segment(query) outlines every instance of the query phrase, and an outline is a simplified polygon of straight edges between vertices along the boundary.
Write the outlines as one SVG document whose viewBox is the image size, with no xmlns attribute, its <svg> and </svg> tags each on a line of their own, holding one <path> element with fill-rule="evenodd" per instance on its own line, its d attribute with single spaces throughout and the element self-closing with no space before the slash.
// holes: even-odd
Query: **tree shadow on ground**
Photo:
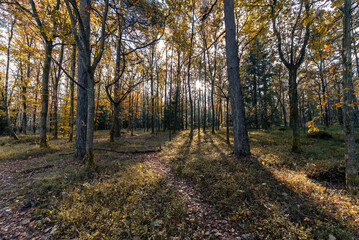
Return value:
<svg viewBox="0 0 359 240">
<path fill-rule="evenodd" d="M 306 194 L 296 189 L 296 186 L 291 183 L 291 179 L 282 179 L 276 172 L 281 170 L 262 164 L 258 158 L 253 157 L 239 158 L 229 155 L 230 149 L 223 138 L 216 135 L 203 133 L 200 138 L 195 139 L 195 145 L 188 151 L 187 165 L 182 166 L 182 176 L 194 182 L 197 188 L 220 213 L 231 218 L 233 226 L 247 234 L 252 234 L 252 237 L 262 239 L 327 239 L 332 235 L 338 239 L 351 239 L 358 236 L 356 227 L 351 224 L 355 219 L 348 221 L 341 219 L 325 206 L 311 193 Z M 173 161 L 174 168 L 178 167 L 178 162 Z M 188 149 L 190 141 L 186 140 Z"/>
</svg>

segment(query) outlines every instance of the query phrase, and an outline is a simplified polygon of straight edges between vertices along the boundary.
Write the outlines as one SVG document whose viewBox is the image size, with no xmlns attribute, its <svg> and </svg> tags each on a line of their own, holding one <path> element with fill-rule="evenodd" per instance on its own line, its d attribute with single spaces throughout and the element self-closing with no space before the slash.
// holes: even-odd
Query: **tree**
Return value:
<svg viewBox="0 0 359 240">
<path fill-rule="evenodd" d="M 41 105 L 40 133 L 40 147 L 49 147 L 47 132 L 48 107 L 49 101 L 49 79 L 51 67 L 52 52 L 54 47 L 54 41 L 58 32 L 58 27 L 59 21 L 58 12 L 60 8 L 60 0 L 56 0 L 56 4 L 48 8 L 47 7 L 48 12 L 42 12 L 39 14 L 36 3 L 32 0 L 29 0 L 30 4 L 30 10 L 23 5 L 17 1 L 15 3 L 18 7 L 33 18 L 38 29 L 41 35 L 44 42 L 44 46 L 45 50 L 43 68 L 42 82 Z"/>
<path fill-rule="evenodd" d="M 273 0 L 272 9 L 271 11 L 272 23 L 274 34 L 277 39 L 277 48 L 281 62 L 285 65 L 289 73 L 289 87 L 290 109 L 290 125 L 292 129 L 292 152 L 301 152 L 299 125 L 298 95 L 297 84 L 298 86 L 297 78 L 298 70 L 304 60 L 306 49 L 309 41 L 310 33 L 311 18 L 309 18 L 311 5 L 312 4 L 301 1 L 299 5 L 299 9 L 296 14 L 293 25 L 290 29 L 289 41 L 284 41 L 290 43 L 286 46 L 283 46 L 283 36 L 279 31 L 277 26 L 278 16 L 277 8 L 278 8 L 277 0 Z M 301 47 L 299 47 L 298 39 L 302 39 Z M 305 17 L 302 19 L 303 6 L 305 13 Z M 304 32 L 304 37 L 300 36 L 302 32 Z M 287 11 L 286 14 L 291 14 L 291 11 Z M 285 52 L 289 55 L 285 58 Z M 282 49 L 287 47 L 286 51 Z M 305 29 L 302 31 L 303 25 Z M 296 52 L 298 49 L 299 53 Z"/>
<path fill-rule="evenodd" d="M 247 111 L 247 118 L 250 122 L 254 122 L 254 127 L 258 129 L 260 125 L 264 128 L 268 128 L 270 125 L 269 118 L 269 108 L 274 105 L 273 93 L 270 89 L 272 73 L 270 71 L 272 65 L 270 59 L 269 54 L 265 48 L 264 44 L 260 42 L 260 39 L 256 39 L 250 47 L 248 57 L 244 61 L 244 69 L 246 74 L 244 86 L 245 90 L 245 96 L 246 101 L 251 102 L 252 107 L 252 111 L 250 112 Z M 270 115 L 273 115 L 273 111 L 272 113 Z"/>
<path fill-rule="evenodd" d="M 73 29 L 73 33 L 78 49 L 79 59 L 78 70 L 79 84 L 87 82 L 87 86 L 81 86 L 86 89 L 87 97 L 87 102 L 83 91 L 78 95 L 77 120 L 77 125 L 82 129 L 86 126 L 86 136 L 82 130 L 81 137 L 76 135 L 77 145 L 75 149 L 77 157 L 84 157 L 84 161 L 89 168 L 93 168 L 95 163 L 94 160 L 93 141 L 95 105 L 95 92 L 94 85 L 95 87 L 94 73 L 102 57 L 104 50 L 106 34 L 106 22 L 109 6 L 109 0 L 105 0 L 103 13 L 101 21 L 100 34 L 100 45 L 98 51 L 92 61 L 92 49 L 90 39 L 90 29 L 91 31 L 90 18 L 91 0 L 81 0 L 79 7 L 75 1 L 65 0 L 66 5 Z M 85 112 L 84 110 L 87 106 L 87 120 L 85 124 L 84 121 Z M 85 139 L 86 155 L 84 155 L 83 148 L 84 139 Z"/>
<path fill-rule="evenodd" d="M 18 140 L 18 137 L 17 137 L 13 128 L 12 125 L 9 112 L 8 92 L 9 73 L 10 59 L 10 54 L 11 42 L 13 37 L 13 33 L 14 27 L 16 21 L 15 20 L 11 20 L 10 22 L 9 31 L 9 35 L 7 49 L 6 71 L 5 76 L 5 87 L 4 91 L 5 91 L 4 101 L 4 105 L 6 114 L 7 122 L 9 130 L 10 136 L 11 136 L 16 140 Z"/>
<path fill-rule="evenodd" d="M 344 115 L 345 143 L 345 150 L 346 172 L 346 179 L 347 187 L 354 189 L 359 187 L 359 173 L 358 164 L 356 156 L 355 140 L 354 119 L 354 93 L 352 77 L 352 51 L 351 47 L 352 39 L 351 34 L 352 4 L 352 0 L 344 0 L 343 13 L 343 50 L 342 54 L 343 64 L 343 91 L 344 105 L 343 109 Z"/>
<path fill-rule="evenodd" d="M 233 125 L 234 139 L 234 152 L 236 155 L 245 156 L 250 155 L 250 150 L 249 139 L 246 125 L 244 104 L 240 80 L 239 71 L 238 48 L 236 40 L 236 26 L 234 16 L 234 7 L 233 0 L 223 0 L 224 6 L 225 27 L 226 31 L 226 51 L 227 69 L 229 85 L 229 91 L 231 100 L 232 114 Z"/>
</svg>

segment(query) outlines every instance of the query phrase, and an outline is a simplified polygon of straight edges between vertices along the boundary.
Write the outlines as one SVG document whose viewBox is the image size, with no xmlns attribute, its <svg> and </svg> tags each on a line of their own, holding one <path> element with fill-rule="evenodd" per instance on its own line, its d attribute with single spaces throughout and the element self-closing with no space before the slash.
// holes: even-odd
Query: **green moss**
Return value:
<svg viewBox="0 0 359 240">
<path fill-rule="evenodd" d="M 40 138 L 40 140 L 39 144 L 40 148 L 48 148 L 49 146 L 49 139 L 47 134 L 44 135 L 44 136 Z"/>
</svg>

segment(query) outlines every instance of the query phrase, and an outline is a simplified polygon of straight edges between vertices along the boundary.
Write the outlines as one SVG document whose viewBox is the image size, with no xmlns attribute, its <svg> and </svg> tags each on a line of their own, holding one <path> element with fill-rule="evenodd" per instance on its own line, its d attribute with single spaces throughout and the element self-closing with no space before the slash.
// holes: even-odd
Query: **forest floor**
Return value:
<svg viewBox="0 0 359 240">
<path fill-rule="evenodd" d="M 334 137 L 329 139 L 319 139 L 302 136 L 302 153 L 296 154 L 290 152 L 291 131 L 282 129 L 260 130 L 250 131 L 252 157 L 238 159 L 231 154 L 231 144 L 226 143 L 225 128 L 213 134 L 194 131 L 193 137 L 186 131 L 179 132 L 168 142 L 168 133 L 151 134 L 138 131 L 133 137 L 126 133 L 114 143 L 108 142 L 108 131 L 98 131 L 95 135 L 96 160 L 97 164 L 95 171 L 88 172 L 79 160 L 73 159 L 73 143 L 68 143 L 65 138 L 50 141 L 51 148 L 41 149 L 37 146 L 38 137 L 22 136 L 20 141 L 11 140 L 7 137 L 0 137 L 0 239 L 129 239 L 133 240 L 146 239 L 352 239 L 359 239 L 359 198 L 345 191 L 344 152 L 344 139 L 341 129 L 335 128 L 328 131 Z"/>
</svg>

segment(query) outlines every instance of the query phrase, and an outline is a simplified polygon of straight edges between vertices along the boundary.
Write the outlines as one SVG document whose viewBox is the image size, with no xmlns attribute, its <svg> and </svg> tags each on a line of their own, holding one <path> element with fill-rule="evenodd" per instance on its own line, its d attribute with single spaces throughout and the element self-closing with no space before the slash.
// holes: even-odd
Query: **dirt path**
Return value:
<svg viewBox="0 0 359 240">
<path fill-rule="evenodd" d="M 18 182 L 31 181 L 32 173 L 24 174 L 19 174 L 23 171 L 28 168 L 28 165 L 33 164 L 37 165 L 38 158 L 29 159 L 23 160 L 13 160 L 0 164 L 0 235 L 0 239 L 30 239 L 30 237 L 28 230 L 33 227 L 34 223 L 32 220 L 32 208 L 24 206 L 22 202 L 25 196 L 18 193 L 26 186 Z M 42 235 L 31 239 L 40 239 L 45 236 Z"/>
<path fill-rule="evenodd" d="M 80 165 L 70 160 L 63 160 L 56 163 L 56 165 L 45 161 L 41 158 L 30 158 L 22 160 L 10 160 L 5 162 L 1 162 L 0 167 L 0 240 L 21 239 L 31 239 L 35 240 L 40 239 L 51 239 L 51 236 L 55 231 L 51 224 L 42 231 L 38 231 L 34 232 L 37 220 L 34 212 L 37 201 L 34 197 L 32 192 L 29 192 L 28 187 L 31 186 L 39 175 L 45 172 L 54 172 L 54 171 L 70 165 L 77 167 Z M 50 220 L 45 218 L 42 222 L 46 223 L 50 223 Z"/>
<path fill-rule="evenodd" d="M 152 167 L 159 170 L 165 176 L 168 181 L 168 184 L 173 187 L 177 190 L 179 194 L 185 201 L 189 210 L 189 214 L 188 221 L 194 221 L 195 218 L 197 218 L 202 229 L 202 234 L 205 239 L 243 239 L 240 234 L 236 230 L 231 227 L 230 223 L 230 219 L 219 218 L 211 205 L 205 201 L 203 196 L 193 188 L 191 184 L 182 178 L 175 175 L 166 161 L 162 159 L 156 154 L 150 154 L 145 156 L 144 162 L 148 163 Z"/>
</svg>

